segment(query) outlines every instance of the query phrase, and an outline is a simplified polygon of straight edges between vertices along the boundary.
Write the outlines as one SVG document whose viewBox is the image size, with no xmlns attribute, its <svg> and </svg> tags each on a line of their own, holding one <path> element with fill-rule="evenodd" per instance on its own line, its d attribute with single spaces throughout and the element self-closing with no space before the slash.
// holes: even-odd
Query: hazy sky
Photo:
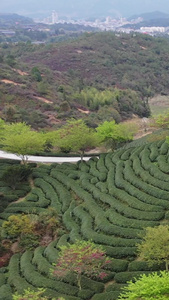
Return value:
<svg viewBox="0 0 169 300">
<path fill-rule="evenodd" d="M 115 15 L 130 16 L 134 14 L 156 11 L 164 12 L 169 14 L 169 0 L 0 0 L 0 13 L 11 13 L 15 12 L 24 15 L 31 16 L 39 14 L 47 15 L 51 13 L 52 10 L 56 10 L 60 15 L 68 15 L 76 17 L 83 17 L 98 15 Z"/>
</svg>

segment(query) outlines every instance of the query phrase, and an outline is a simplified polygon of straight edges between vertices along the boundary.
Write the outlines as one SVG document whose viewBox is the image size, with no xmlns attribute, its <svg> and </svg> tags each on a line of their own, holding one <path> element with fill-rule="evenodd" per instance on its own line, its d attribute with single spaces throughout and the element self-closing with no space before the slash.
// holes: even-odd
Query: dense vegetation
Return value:
<svg viewBox="0 0 169 300">
<path fill-rule="evenodd" d="M 102 155 L 98 158 L 91 159 L 87 162 L 80 162 L 74 165 L 69 163 L 34 166 L 30 183 L 32 187 L 28 187 L 28 180 L 23 184 L 19 184 L 14 190 L 2 180 L 4 171 L 12 162 L 1 160 L 0 173 L 1 177 L 0 184 L 0 191 L 5 198 L 14 202 L 1 210 L 0 221 L 2 227 L 1 234 L 4 248 L 0 252 L 12 256 L 8 265 L 9 257 L 1 261 L 0 276 L 0 299 L 11 300 L 12 292 L 17 290 L 21 295 L 24 289 L 46 288 L 46 295 L 52 298 L 61 296 L 69 300 L 75 300 L 90 299 L 94 300 L 105 299 L 117 299 L 121 289 L 127 281 L 144 273 L 149 274 L 152 270 L 165 269 L 165 265 L 149 267 L 146 262 L 137 259 L 136 245 L 142 241 L 141 235 L 145 227 L 152 227 L 162 224 L 168 223 L 169 215 L 169 189 L 168 185 L 169 179 L 169 145 L 164 141 L 158 139 L 157 135 L 152 143 L 143 142 L 135 147 L 133 143 L 112 153 Z M 81 290 L 79 290 L 75 274 L 68 275 L 62 280 L 54 278 L 51 272 L 52 264 L 56 262 L 59 252 L 59 247 L 74 243 L 78 240 L 91 240 L 97 245 L 101 245 L 109 257 L 113 258 L 112 262 L 106 267 L 107 276 L 99 282 L 97 278 L 90 279 L 83 275 L 81 281 Z M 19 252 L 16 247 L 16 237 L 10 237 L 11 232 L 4 231 L 4 224 L 12 215 L 19 216 L 23 214 L 36 221 L 41 215 L 41 221 L 49 219 L 43 217 L 49 208 L 57 212 L 57 216 L 51 218 L 51 225 L 54 219 L 57 220 L 55 227 L 56 231 L 49 231 L 50 226 L 43 227 L 41 223 L 36 228 L 39 238 L 36 245 L 30 235 L 24 239 Z M 15 247 L 11 248 L 11 242 Z M 26 193 L 26 197 L 22 199 Z"/>
<path fill-rule="evenodd" d="M 1 90 L 0 95 L 1 99 L 0 112 L 1 116 L 8 121 L 24 121 L 36 128 L 49 127 L 53 126 L 58 127 L 70 117 L 85 119 L 89 126 L 95 127 L 106 118 L 109 121 L 114 120 L 118 122 L 135 114 L 141 117 L 149 116 L 150 112 L 148 104 L 149 99 L 155 94 L 169 95 L 168 82 L 168 71 L 169 41 L 166 39 L 152 37 L 147 35 L 135 34 L 127 35 L 123 34 L 103 33 L 86 33 L 79 39 L 56 44 L 56 43 L 37 46 L 30 42 L 24 43 L 12 44 L 2 43 L 0 46 L 0 81 Z"/>
</svg>

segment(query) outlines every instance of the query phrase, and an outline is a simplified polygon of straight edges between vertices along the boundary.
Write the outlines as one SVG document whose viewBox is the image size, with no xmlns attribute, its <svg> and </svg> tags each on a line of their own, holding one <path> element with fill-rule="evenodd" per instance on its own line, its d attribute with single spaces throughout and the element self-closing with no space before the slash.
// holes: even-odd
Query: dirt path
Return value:
<svg viewBox="0 0 169 300">
<path fill-rule="evenodd" d="M 78 111 L 84 113 L 85 114 L 89 114 L 91 112 L 88 110 L 83 110 L 79 108 L 78 107 Z"/>
<path fill-rule="evenodd" d="M 45 103 L 49 103 L 51 104 L 54 102 L 43 97 L 41 97 L 35 96 L 34 98 L 41 101 Z"/>
<path fill-rule="evenodd" d="M 17 72 L 19 75 L 23 76 L 27 76 L 30 75 L 26 72 L 22 71 L 18 69 L 13 69 L 13 71 Z"/>
<path fill-rule="evenodd" d="M 17 83 L 11 80 L 5 79 L 3 79 L 0 81 L 6 84 L 12 84 L 16 86 L 20 86 L 24 84 Z"/>
</svg>

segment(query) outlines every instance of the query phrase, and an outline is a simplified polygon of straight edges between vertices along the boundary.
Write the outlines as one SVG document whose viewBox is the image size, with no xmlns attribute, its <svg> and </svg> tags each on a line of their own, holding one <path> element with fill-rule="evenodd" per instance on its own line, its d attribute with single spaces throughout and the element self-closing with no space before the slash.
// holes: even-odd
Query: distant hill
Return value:
<svg viewBox="0 0 169 300">
<path fill-rule="evenodd" d="M 169 18 L 169 14 L 157 11 L 155 11 L 153 12 L 140 14 L 134 15 L 128 18 L 129 21 L 131 21 L 131 20 L 139 18 L 139 17 L 143 19 L 144 21 L 148 21 L 158 19 L 162 19 Z"/>
<path fill-rule="evenodd" d="M 169 14 L 163 13 L 164 12 L 154 11 L 156 12 L 142 14 L 134 15 L 129 18 L 128 21 L 136 20 L 140 18 L 141 18 L 141 21 L 135 24 L 127 24 L 124 26 L 123 27 L 127 28 L 138 29 L 142 27 L 168 27 L 169 25 Z"/>
<path fill-rule="evenodd" d="M 30 18 L 26 17 L 16 14 L 6 14 L 0 13 L 0 26 L 8 27 L 10 26 L 14 26 L 22 24 L 22 25 L 25 24 L 31 24 L 35 22 Z"/>
<path fill-rule="evenodd" d="M 141 21 L 141 22 L 134 24 L 127 24 L 121 27 L 125 28 L 140 29 L 142 27 L 168 27 L 169 25 L 169 17 L 167 18 L 161 18 L 146 20 Z"/>
</svg>

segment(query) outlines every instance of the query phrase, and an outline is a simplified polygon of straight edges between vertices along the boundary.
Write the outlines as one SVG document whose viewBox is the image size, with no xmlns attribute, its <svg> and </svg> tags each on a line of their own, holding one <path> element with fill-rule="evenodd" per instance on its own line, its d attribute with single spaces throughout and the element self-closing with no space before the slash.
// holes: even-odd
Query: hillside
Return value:
<svg viewBox="0 0 169 300">
<path fill-rule="evenodd" d="M 32 19 L 27 17 L 22 16 L 17 14 L 0 13 L 0 27 L 3 28 L 3 27 L 7 29 L 8 28 L 15 28 L 23 25 L 32 24 L 34 23 Z"/>
<path fill-rule="evenodd" d="M 169 218 L 169 144 L 156 138 L 155 142 L 143 142 L 138 146 L 130 145 L 125 149 L 120 149 L 113 153 L 102 155 L 98 158 L 94 158 L 86 162 L 80 162 L 76 164 L 65 163 L 60 165 L 58 164 L 34 166 L 31 184 L 32 189 L 26 185 L 20 185 L 13 191 L 0 179 L 0 191 L 9 202 L 15 201 L 7 206 L 2 206 L 0 215 L 1 223 L 11 215 L 25 214 L 32 215 L 32 219 L 36 219 L 36 216 L 50 208 L 56 209 L 60 217 L 61 227 L 55 236 L 40 245 L 35 249 L 25 251 L 21 253 L 15 253 L 16 248 L 12 247 L 14 253 L 10 260 L 8 268 L 0 268 L 0 299 L 12 300 L 11 294 L 14 289 L 20 292 L 27 288 L 46 287 L 46 294 L 51 297 L 62 296 L 69 300 L 80 300 L 84 299 L 101 300 L 117 299 L 120 290 L 128 280 L 141 274 L 151 272 L 152 268 L 148 267 L 147 263 L 136 258 L 136 245 L 141 239 L 140 235 L 145 227 L 167 223 Z M 65 280 L 59 281 L 52 277 L 50 270 L 57 257 L 59 246 L 73 243 L 77 240 L 92 240 L 97 244 L 102 245 L 108 254 L 113 260 L 109 267 L 108 275 L 103 282 L 90 279 L 86 277 L 82 277 L 82 291 L 78 290 L 76 278 L 68 275 Z M 1 161 L 0 175 L 2 179 L 3 170 L 13 162 Z M 152 270 L 160 269 L 156 266 Z"/>
<path fill-rule="evenodd" d="M 95 126 L 107 116 L 109 120 L 114 118 L 117 121 L 129 118 L 134 114 L 142 117 L 149 116 L 148 100 L 153 96 L 157 94 L 168 95 L 169 91 L 168 81 L 169 41 L 166 39 L 156 38 L 146 35 L 137 34 L 131 35 L 108 33 L 86 33 L 82 37 L 72 41 L 68 41 L 60 43 L 36 45 L 29 43 L 7 44 L 1 44 L 0 49 L 0 65 L 1 69 L 0 73 L 1 99 L 1 117 L 9 119 L 6 111 L 11 108 L 10 112 L 12 120 L 24 120 L 36 128 L 54 126 L 58 126 L 69 118 L 84 118 L 90 126 Z M 108 99 L 100 96 L 102 91 L 108 91 L 112 92 L 112 102 Z M 98 89 L 93 92 L 93 88 Z"/>
</svg>

